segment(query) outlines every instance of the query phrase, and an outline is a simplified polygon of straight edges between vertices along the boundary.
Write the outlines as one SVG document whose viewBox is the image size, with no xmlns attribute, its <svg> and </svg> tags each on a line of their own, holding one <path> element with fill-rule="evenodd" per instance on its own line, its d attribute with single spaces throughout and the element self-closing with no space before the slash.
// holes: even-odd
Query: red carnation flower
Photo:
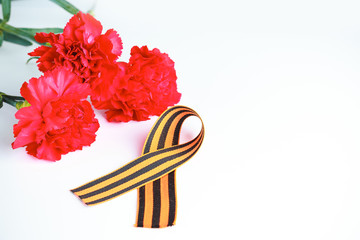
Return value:
<svg viewBox="0 0 360 240">
<path fill-rule="evenodd" d="M 99 123 L 89 102 L 85 100 L 89 93 L 89 88 L 85 85 L 81 83 L 81 79 L 76 75 L 63 68 L 56 68 L 40 77 L 30 79 L 28 84 L 25 82 L 21 88 L 21 94 L 32 106 L 22 108 L 14 115 L 19 120 L 18 124 L 14 125 L 14 135 L 16 139 L 12 145 L 13 149 L 25 146 L 28 153 L 38 158 L 53 161 L 60 160 L 62 154 L 81 149 L 84 146 L 88 146 L 95 141 L 96 133 L 99 127 Z"/>
<path fill-rule="evenodd" d="M 116 90 L 120 88 L 117 86 L 123 82 L 127 67 L 127 63 L 123 62 L 119 62 L 114 64 L 106 64 L 102 65 L 100 73 L 98 78 L 93 80 L 91 84 L 91 99 L 94 106 L 98 109 L 108 109 L 112 108 L 111 100 L 114 96 L 116 94 Z"/>
<path fill-rule="evenodd" d="M 121 55 L 122 47 L 122 42 L 116 31 L 110 29 L 105 34 L 101 34 L 102 30 L 102 24 L 90 15 L 79 12 L 71 18 L 65 27 L 62 34 L 46 33 L 37 33 L 34 38 L 41 43 L 48 43 L 52 46 L 40 46 L 28 55 L 33 56 L 37 56 L 41 57 L 37 60 L 40 71 L 45 72 L 53 69 L 58 66 L 65 66 L 79 76 L 87 83 L 98 76 L 100 66 L 104 63 L 113 63 Z"/>
<path fill-rule="evenodd" d="M 179 102 L 181 94 L 177 92 L 177 88 L 176 81 L 177 77 L 174 67 L 174 63 L 167 54 L 161 52 L 156 48 L 150 51 L 144 46 L 140 48 L 136 46 L 131 49 L 131 56 L 128 64 L 124 63 L 120 63 L 112 66 L 116 69 L 117 74 L 110 76 L 110 74 L 99 78 L 99 82 L 97 86 L 103 85 L 108 86 L 109 91 L 92 91 L 92 101 L 95 108 L 102 109 L 108 109 L 106 116 L 109 121 L 122 122 L 127 122 L 131 120 L 135 120 L 140 121 L 149 119 L 149 116 L 156 115 L 160 115 L 166 108 Z"/>
</svg>

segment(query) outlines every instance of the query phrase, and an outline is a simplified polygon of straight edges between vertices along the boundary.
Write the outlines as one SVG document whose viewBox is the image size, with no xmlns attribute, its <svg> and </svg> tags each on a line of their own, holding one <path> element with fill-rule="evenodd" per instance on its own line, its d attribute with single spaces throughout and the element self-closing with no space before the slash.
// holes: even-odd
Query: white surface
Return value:
<svg viewBox="0 0 360 240">
<path fill-rule="evenodd" d="M 204 119 L 206 130 L 205 142 L 197 155 L 178 170 L 178 214 L 176 227 L 159 230 L 134 228 L 136 213 L 136 190 L 95 207 L 85 207 L 70 193 L 70 189 L 109 172 L 138 156 L 147 133 L 155 119 L 142 123 L 110 124 L 97 112 L 101 125 L 96 142 L 91 147 L 67 155 L 57 163 L 39 161 L 27 155 L 24 149 L 12 150 L 10 145 L 13 140 L 12 131 L 15 110 L 7 106 L 0 110 L 0 240 L 145 239 L 206 239 L 210 238 L 256 240 L 265 239 L 290 240 L 356 240 L 360 239 L 360 47 L 360 28 L 359 1 L 322 1 L 318 0 L 292 1 L 150 1 L 103 1 L 98 1 L 95 13 L 106 29 L 113 28 L 119 32 L 124 43 L 124 53 L 121 59 L 127 61 L 131 46 L 147 44 L 169 54 L 176 64 L 179 90 L 183 95 L 180 104 L 194 108 Z M 5 43 L 0 49 L 1 91 L 17 95 L 22 82 L 40 74 L 34 62 L 26 65 L 27 54 L 33 49 Z M 71 16 L 48 1 L 14 1 L 11 23 L 17 26 L 39 27 L 63 26 Z M 184 127 L 185 139 L 195 135 L 199 129 L 196 121 Z M 71 1 L 85 11 L 91 5 L 86 1 Z"/>
</svg>

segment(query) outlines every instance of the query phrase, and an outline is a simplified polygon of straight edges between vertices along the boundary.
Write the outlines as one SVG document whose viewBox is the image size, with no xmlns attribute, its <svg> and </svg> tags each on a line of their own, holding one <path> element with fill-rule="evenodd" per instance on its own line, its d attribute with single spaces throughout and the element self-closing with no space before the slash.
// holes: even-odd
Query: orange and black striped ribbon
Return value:
<svg viewBox="0 0 360 240">
<path fill-rule="evenodd" d="M 139 227 L 156 228 L 160 228 L 174 225 L 176 217 L 176 198 L 175 169 L 189 160 L 198 150 L 202 143 L 204 135 L 204 127 L 203 122 L 201 132 L 192 140 L 183 144 L 179 144 L 179 140 L 181 127 L 185 119 L 191 116 L 196 116 L 201 120 L 200 116 L 193 110 L 187 107 L 181 106 L 175 106 L 165 111 L 159 118 L 154 125 L 147 138 L 143 150 L 143 154 L 138 158 L 118 169 L 104 176 L 70 191 L 76 195 L 87 205 L 95 205 L 109 200 L 134 189 L 138 189 L 138 201 L 137 220 L 135 226 Z"/>
</svg>

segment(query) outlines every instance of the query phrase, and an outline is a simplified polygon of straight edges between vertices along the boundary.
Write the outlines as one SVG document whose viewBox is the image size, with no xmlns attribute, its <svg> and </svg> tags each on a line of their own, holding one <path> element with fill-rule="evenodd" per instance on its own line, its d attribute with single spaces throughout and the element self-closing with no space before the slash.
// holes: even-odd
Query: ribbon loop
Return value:
<svg viewBox="0 0 360 240">
<path fill-rule="evenodd" d="M 118 169 L 106 175 L 72 190 L 71 191 L 76 195 L 87 205 L 95 205 L 109 200 L 134 189 L 138 189 L 138 214 L 136 226 L 155 228 L 170 226 L 174 224 L 176 216 L 176 199 L 175 176 L 175 169 L 189 160 L 198 150 L 202 143 L 204 135 L 204 127 L 202 122 L 202 128 L 199 134 L 192 140 L 183 144 L 178 144 L 182 124 L 187 117 L 194 116 L 200 117 L 195 111 L 187 107 L 181 106 L 175 106 L 165 111 L 159 118 L 154 125 L 148 136 L 143 149 L 143 154 L 138 158 Z"/>
</svg>

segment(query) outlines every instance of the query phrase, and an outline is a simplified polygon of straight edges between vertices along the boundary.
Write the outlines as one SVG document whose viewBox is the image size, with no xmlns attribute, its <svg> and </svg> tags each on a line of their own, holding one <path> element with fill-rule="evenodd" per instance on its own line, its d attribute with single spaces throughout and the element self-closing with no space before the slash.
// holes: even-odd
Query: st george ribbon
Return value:
<svg viewBox="0 0 360 240">
<path fill-rule="evenodd" d="M 133 189 L 138 189 L 138 199 L 136 227 L 157 228 L 161 228 L 174 225 L 176 218 L 176 205 L 177 207 L 176 192 L 175 173 L 177 168 L 189 160 L 199 149 L 202 143 L 204 136 L 204 125 L 199 115 L 193 110 L 184 106 L 175 106 L 165 111 L 158 119 L 155 123 L 147 137 L 141 156 L 118 169 L 104 176 L 71 190 L 81 201 L 87 205 L 95 205 L 104 202 L 121 195 Z M 201 120 L 202 126 L 200 133 L 192 140 L 183 144 L 179 144 L 179 140 L 181 127 L 186 118 L 192 116 L 196 116 Z"/>
</svg>

